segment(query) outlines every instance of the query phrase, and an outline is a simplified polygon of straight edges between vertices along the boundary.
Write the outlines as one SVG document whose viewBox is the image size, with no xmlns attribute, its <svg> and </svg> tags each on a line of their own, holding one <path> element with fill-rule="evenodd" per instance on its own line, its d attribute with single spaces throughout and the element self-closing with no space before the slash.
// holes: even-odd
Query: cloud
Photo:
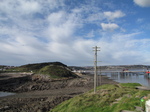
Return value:
<svg viewBox="0 0 150 112">
<path fill-rule="evenodd" d="M 103 17 L 103 13 L 101 12 L 97 13 L 97 12 L 93 14 L 90 14 L 87 19 L 89 22 L 93 22 L 101 20 L 102 20 L 106 19 Z"/>
<path fill-rule="evenodd" d="M 138 39 L 137 36 L 138 36 L 142 33 L 138 32 L 137 33 L 125 34 L 124 33 L 120 34 L 115 34 L 110 37 L 104 37 L 99 40 L 97 45 L 101 47 L 101 52 L 100 50 L 99 57 L 97 58 L 102 59 L 101 65 L 102 64 L 106 64 L 106 65 L 111 63 L 118 64 L 143 64 L 147 63 L 148 59 L 150 62 L 150 59 L 147 58 L 147 55 L 150 55 L 150 53 L 149 52 L 145 52 L 149 49 L 150 45 L 148 44 L 150 41 L 150 39 Z"/>
<path fill-rule="evenodd" d="M 136 22 L 139 23 L 145 22 L 144 21 L 144 19 L 142 18 L 138 18 Z"/>
<path fill-rule="evenodd" d="M 78 18 L 74 16 L 76 15 L 73 13 L 68 13 L 63 11 L 59 11 L 54 13 L 53 13 L 49 15 L 47 19 L 48 21 L 48 27 L 46 31 L 47 36 L 49 39 L 49 41 L 52 41 L 60 43 L 67 43 L 71 41 L 74 33 L 76 30 L 78 26 L 78 23 L 77 22 Z"/>
<path fill-rule="evenodd" d="M 27 13 L 27 14 L 35 12 L 38 12 L 40 9 L 41 8 L 39 4 L 37 3 L 39 2 L 31 1 L 22 1 L 24 0 L 20 1 L 20 8 L 23 13 Z"/>
<path fill-rule="evenodd" d="M 104 31 L 114 31 L 114 30 L 119 28 L 119 26 L 118 25 L 114 23 L 110 23 L 106 24 L 107 23 L 101 23 L 101 26 Z"/>
<path fill-rule="evenodd" d="M 94 31 L 93 30 L 89 32 L 86 36 L 86 37 L 91 38 L 92 38 L 96 35 L 94 35 Z"/>
<path fill-rule="evenodd" d="M 67 20 L 66 16 L 66 12 L 62 11 L 58 11 L 60 12 L 55 12 L 49 15 L 48 18 L 49 24 L 56 25 L 62 24 L 65 20 Z"/>
<path fill-rule="evenodd" d="M 136 63 L 140 61 L 138 60 L 148 61 L 149 59 L 148 55 L 150 55 L 149 51 L 150 43 L 149 45 L 150 40 L 137 39 L 141 34 L 141 32 L 129 33 L 124 32 L 124 33 L 117 32 L 109 33 L 105 31 L 113 31 L 119 29 L 121 24 L 121 21 L 115 19 L 123 17 L 126 15 L 121 11 L 119 10 L 113 12 L 111 11 L 105 11 L 98 7 L 97 2 L 93 3 L 93 5 L 89 2 L 84 3 L 79 1 L 77 5 L 75 2 L 64 2 L 64 0 L 43 0 L 45 1 L 37 0 L 2 0 L 0 7 L 0 46 L 1 44 L 0 51 L 1 52 L 0 59 L 0 63 L 10 65 L 18 65 L 30 63 L 52 61 L 60 61 L 68 65 L 78 65 L 82 66 L 93 65 L 94 52 L 92 51 L 92 47 L 96 45 L 100 47 L 101 51 L 98 54 L 98 58 L 102 65 L 107 64 L 121 64 Z M 103 31 L 99 30 L 101 26 Z M 147 55 L 142 55 L 147 52 Z M 140 18 L 138 21 L 140 22 Z"/>
<path fill-rule="evenodd" d="M 112 20 L 123 17 L 124 16 L 126 15 L 122 12 L 123 11 L 118 10 L 114 12 L 108 11 L 104 12 L 104 15 L 107 19 Z"/>
<path fill-rule="evenodd" d="M 134 3 L 142 7 L 150 7 L 150 0 L 134 0 Z"/>
<path fill-rule="evenodd" d="M 13 1 L 2 1 L 0 5 L 1 9 L 0 7 L 1 11 L 2 11 L 8 14 L 14 15 L 23 14 L 21 15 L 26 14 L 31 14 L 35 12 L 39 12 L 41 8 L 40 4 L 36 1 L 31 1 L 23 0 L 19 1 L 21 0 L 17 0 Z"/>
</svg>

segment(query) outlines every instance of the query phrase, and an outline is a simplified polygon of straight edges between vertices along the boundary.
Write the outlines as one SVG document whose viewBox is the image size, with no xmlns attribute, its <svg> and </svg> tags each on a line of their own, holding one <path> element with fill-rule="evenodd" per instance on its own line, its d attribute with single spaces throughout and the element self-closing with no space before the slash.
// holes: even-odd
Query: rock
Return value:
<svg viewBox="0 0 150 112">
<path fill-rule="evenodd" d="M 134 112 L 136 111 L 125 110 L 120 111 L 123 112 Z"/>
<path fill-rule="evenodd" d="M 44 112 L 40 109 L 38 109 L 37 112 Z"/>
<path fill-rule="evenodd" d="M 137 86 L 136 89 L 145 90 L 150 90 L 150 88 L 145 86 Z"/>
<path fill-rule="evenodd" d="M 9 106 L 5 106 L 1 108 L 0 107 L 0 111 L 1 111 L 5 110 L 9 108 Z"/>
<path fill-rule="evenodd" d="M 144 112 L 142 107 L 135 106 L 136 111 Z"/>
</svg>

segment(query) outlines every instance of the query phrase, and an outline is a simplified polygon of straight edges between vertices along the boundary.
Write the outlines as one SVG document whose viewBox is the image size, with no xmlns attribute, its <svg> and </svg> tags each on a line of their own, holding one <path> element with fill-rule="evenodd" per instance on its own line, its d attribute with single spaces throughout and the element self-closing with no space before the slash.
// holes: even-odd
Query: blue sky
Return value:
<svg viewBox="0 0 150 112">
<path fill-rule="evenodd" d="M 0 7 L 0 54 L 0 65 L 22 65 L 30 63 L 60 61 L 67 65 L 85 66 L 89 66 L 93 65 L 94 56 L 94 52 L 92 51 L 92 47 L 99 46 L 101 51 L 98 54 L 98 60 L 103 62 L 98 63 L 98 65 L 118 65 L 141 64 L 146 64 L 150 65 L 150 20 L 150 0 L 1 0 Z"/>
</svg>

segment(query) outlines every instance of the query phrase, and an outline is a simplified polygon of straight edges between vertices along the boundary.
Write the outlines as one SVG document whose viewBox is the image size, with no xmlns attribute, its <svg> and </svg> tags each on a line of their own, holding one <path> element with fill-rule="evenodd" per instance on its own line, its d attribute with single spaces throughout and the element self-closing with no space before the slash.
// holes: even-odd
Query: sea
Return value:
<svg viewBox="0 0 150 112">
<path fill-rule="evenodd" d="M 16 93 L 4 92 L 0 91 L 0 97 L 8 96 L 13 95 Z"/>
<path fill-rule="evenodd" d="M 122 83 L 139 83 L 144 86 L 149 87 L 150 87 L 150 74 L 147 74 L 146 71 L 145 71 L 142 69 L 134 69 L 129 71 L 135 71 L 133 72 L 122 72 L 122 70 L 116 70 L 116 73 L 114 69 L 113 72 L 110 72 L 110 70 L 108 71 L 105 70 L 105 71 L 98 72 L 98 75 L 104 75 L 110 78 L 111 79 L 112 79 L 117 82 Z M 135 72 L 136 71 L 138 72 Z"/>
</svg>

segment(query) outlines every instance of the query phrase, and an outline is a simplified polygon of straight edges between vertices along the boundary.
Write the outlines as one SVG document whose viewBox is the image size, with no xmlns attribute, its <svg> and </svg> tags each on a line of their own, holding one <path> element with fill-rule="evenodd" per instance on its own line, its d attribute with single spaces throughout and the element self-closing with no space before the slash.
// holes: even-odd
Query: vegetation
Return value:
<svg viewBox="0 0 150 112">
<path fill-rule="evenodd" d="M 104 85 L 97 87 L 97 91 L 95 95 L 92 90 L 86 93 L 75 97 L 69 100 L 64 102 L 56 107 L 52 110 L 49 112 L 119 112 L 122 110 L 126 110 L 135 111 L 135 106 L 138 106 L 143 108 L 144 110 L 144 102 L 141 102 L 141 97 L 145 96 L 148 98 L 150 98 L 150 91 L 139 90 L 135 88 L 137 87 L 135 86 L 141 86 L 140 84 L 134 83 L 121 83 L 123 84 L 111 85 Z"/>
<path fill-rule="evenodd" d="M 50 78 L 55 78 L 68 77 L 76 77 L 76 75 L 66 68 L 62 66 L 52 65 L 48 65 L 44 67 L 39 70 L 39 73 L 42 74 L 46 74 L 50 76 L 52 77 Z"/>
<path fill-rule="evenodd" d="M 49 62 L 45 63 L 41 63 L 29 64 L 17 67 L 16 67 L 13 68 L 6 71 L 9 72 L 7 71 L 12 72 L 31 72 L 42 75 L 47 75 L 51 77 L 49 78 L 57 78 L 72 77 L 78 77 L 73 73 L 72 73 L 70 69 L 65 65 L 63 63 L 57 62 Z"/>
<path fill-rule="evenodd" d="M 26 72 L 30 72 L 31 71 L 36 72 L 40 70 L 42 68 L 49 65 L 58 66 L 60 66 L 67 67 L 67 66 L 59 62 L 46 62 L 44 63 L 40 63 L 30 64 L 24 65 L 17 67 L 13 68 L 12 70 Z"/>
</svg>

